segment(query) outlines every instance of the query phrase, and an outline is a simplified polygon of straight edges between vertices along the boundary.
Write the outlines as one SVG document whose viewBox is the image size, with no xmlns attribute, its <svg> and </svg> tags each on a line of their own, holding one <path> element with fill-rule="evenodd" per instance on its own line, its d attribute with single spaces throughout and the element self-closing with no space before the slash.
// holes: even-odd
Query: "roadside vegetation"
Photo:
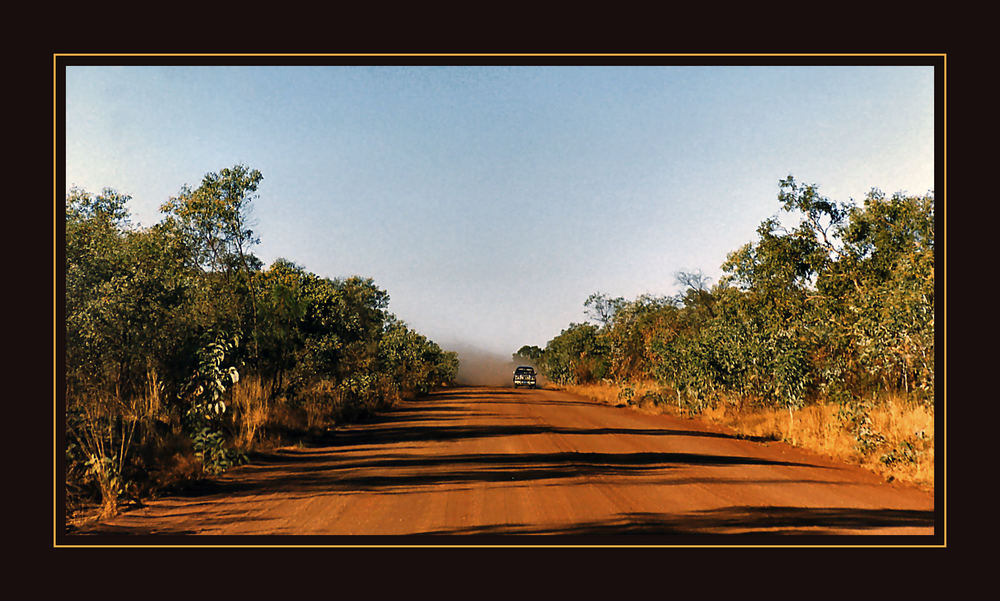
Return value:
<svg viewBox="0 0 1000 601">
<path fill-rule="evenodd" d="M 288 260 L 277 260 L 266 269 L 252 251 L 258 240 L 248 221 L 262 174 L 241 165 L 206 175 L 198 188 L 185 188 L 161 206 L 162 221 L 148 228 L 131 224 L 127 196 L 107 188 L 98 195 L 74 188 L 65 199 L 65 414 L 65 476 L 67 517 L 83 507 L 97 507 L 99 516 L 114 515 L 123 505 L 221 473 L 247 460 L 249 453 L 316 435 L 337 424 L 369 416 L 409 395 L 418 395 L 454 382 L 459 360 L 388 312 L 389 295 L 371 280 L 357 276 L 334 280 L 314 274 Z"/>
<path fill-rule="evenodd" d="M 584 302 L 589 321 L 571 324 L 544 347 L 524 346 L 514 354 L 514 360 L 533 364 L 556 386 L 607 402 L 712 419 L 748 437 L 782 440 L 864 465 L 887 476 L 933 488 L 935 375 L 934 195 L 888 197 L 874 189 L 861 204 L 834 202 L 820 195 L 816 185 L 801 185 L 790 176 L 779 183 L 778 200 L 785 219 L 771 217 L 760 224 L 757 239 L 731 252 L 722 267 L 725 276 L 713 286 L 701 272 L 677 274 L 683 291 L 673 297 L 641 296 L 632 300 L 596 292 Z M 792 228 L 783 227 L 783 221 L 798 221 Z"/>
</svg>

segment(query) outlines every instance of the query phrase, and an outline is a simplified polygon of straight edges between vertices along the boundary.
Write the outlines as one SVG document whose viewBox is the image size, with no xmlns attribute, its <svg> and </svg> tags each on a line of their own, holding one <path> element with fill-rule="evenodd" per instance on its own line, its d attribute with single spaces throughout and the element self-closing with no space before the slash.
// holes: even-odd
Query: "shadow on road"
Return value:
<svg viewBox="0 0 1000 601">
<path fill-rule="evenodd" d="M 252 494 L 262 490 L 279 490 L 289 494 L 308 494 L 325 493 L 348 494 L 366 492 L 406 494 L 430 487 L 466 487 L 478 484 L 550 481 L 555 484 L 596 477 L 629 477 L 662 475 L 682 466 L 786 466 L 815 467 L 808 464 L 735 456 L 682 453 L 581 453 L 577 452 L 456 455 L 380 455 L 375 457 L 344 455 L 334 452 L 317 451 L 283 454 L 242 469 L 239 476 L 206 483 L 176 495 L 189 498 L 216 495 Z M 738 481 L 743 484 L 754 484 L 754 479 Z M 661 485 L 671 485 L 670 479 L 662 479 Z M 783 480 L 788 485 L 795 480 Z"/>
<path fill-rule="evenodd" d="M 579 478 L 651 476 L 686 466 L 774 466 L 821 467 L 816 465 L 743 456 L 668 452 L 592 453 L 588 452 L 468 454 L 443 454 L 422 452 L 406 453 L 407 444 L 420 445 L 470 439 L 540 435 L 692 437 L 737 438 L 726 434 L 683 429 L 634 428 L 578 428 L 533 424 L 498 424 L 494 421 L 478 425 L 448 423 L 459 417 L 498 417 L 455 402 L 459 398 L 467 402 L 470 396 L 481 395 L 494 405 L 497 395 L 521 396 L 525 403 L 539 402 L 534 398 L 515 391 L 464 389 L 452 392 L 440 392 L 416 404 L 406 404 L 356 425 L 329 432 L 308 447 L 252 456 L 252 463 L 214 482 L 206 482 L 175 495 L 189 498 L 210 495 L 252 494 L 260 490 L 278 490 L 292 494 L 332 492 L 347 494 L 359 492 L 402 493 L 438 486 L 471 486 L 480 483 L 558 481 L 563 483 Z"/>
<path fill-rule="evenodd" d="M 511 524 L 424 533 L 431 535 L 536 535 L 585 536 L 636 535 L 726 534 L 735 531 L 745 534 L 806 535 L 828 534 L 840 530 L 864 531 L 877 529 L 914 527 L 929 528 L 934 526 L 934 511 L 846 508 L 812 508 L 769 506 L 736 506 L 681 514 L 634 513 L 621 515 L 617 520 L 579 524 L 565 527 L 545 528 Z"/>
<path fill-rule="evenodd" d="M 744 542 L 780 542 L 782 537 L 795 536 L 797 541 L 817 536 L 817 542 L 829 543 L 832 535 L 838 536 L 838 544 L 848 544 L 857 537 L 842 537 L 845 531 L 859 534 L 887 528 L 935 528 L 934 511 L 829 507 L 818 508 L 773 506 L 734 506 L 715 509 L 676 514 L 662 513 L 622 513 L 616 519 L 552 527 L 508 523 L 457 529 L 437 530 L 390 538 L 380 537 L 337 536 L 320 537 L 319 542 L 327 544 L 390 544 L 394 542 L 466 544 L 546 544 L 551 541 L 560 544 L 702 544 L 716 542 L 740 544 Z M 139 526 L 102 525 L 85 534 L 105 537 L 119 535 L 123 543 L 133 536 L 154 536 L 161 540 L 179 537 L 176 542 L 190 542 L 187 537 L 233 519 L 263 521 L 243 515 L 237 516 L 214 513 L 207 509 L 189 513 L 197 524 L 197 530 L 167 528 L 158 531 Z M 302 537 L 284 535 L 279 529 L 266 538 L 270 544 L 303 542 Z M 208 538 L 245 542 L 238 536 Z"/>
<path fill-rule="evenodd" d="M 382 427 L 346 430 L 332 433 L 318 444 L 342 447 L 388 444 L 403 442 L 441 442 L 462 439 L 507 436 L 549 434 L 568 435 L 591 435 L 678 436 L 708 437 L 738 440 L 736 436 L 720 433 L 690 430 L 650 428 L 646 429 L 624 428 L 573 428 L 525 424 L 509 425 L 460 426 L 424 425 L 418 426 L 412 425 L 416 420 L 407 420 L 407 423 L 392 427 L 392 421 L 382 421 Z"/>
</svg>

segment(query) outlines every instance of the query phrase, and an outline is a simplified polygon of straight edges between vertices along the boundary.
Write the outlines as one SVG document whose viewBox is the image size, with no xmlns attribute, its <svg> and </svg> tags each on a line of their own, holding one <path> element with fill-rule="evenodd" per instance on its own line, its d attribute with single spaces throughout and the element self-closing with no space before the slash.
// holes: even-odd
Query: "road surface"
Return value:
<svg viewBox="0 0 1000 601">
<path fill-rule="evenodd" d="M 891 484 L 859 468 L 837 463 L 781 443 L 745 441 L 695 420 L 612 407 L 560 391 L 470 387 L 448 389 L 402 405 L 370 422 L 336 428 L 320 444 L 279 450 L 223 474 L 218 482 L 193 494 L 159 499 L 108 522 L 85 529 L 81 533 L 160 535 L 265 535 L 334 535 L 335 544 L 372 543 L 389 534 L 391 544 L 400 544 L 399 535 L 441 535 L 413 540 L 463 544 L 513 536 L 518 541 L 613 544 L 635 540 L 644 544 L 730 540 L 737 544 L 746 538 L 712 536 L 746 533 L 798 542 L 803 534 L 845 540 L 841 535 L 904 535 L 902 540 L 922 540 L 935 533 L 934 495 L 905 485 Z"/>
</svg>

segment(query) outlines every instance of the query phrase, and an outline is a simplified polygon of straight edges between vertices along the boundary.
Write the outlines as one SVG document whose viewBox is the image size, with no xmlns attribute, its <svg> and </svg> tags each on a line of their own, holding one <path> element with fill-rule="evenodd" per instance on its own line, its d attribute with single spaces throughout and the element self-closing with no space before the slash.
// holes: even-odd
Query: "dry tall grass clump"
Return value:
<svg viewBox="0 0 1000 601">
<path fill-rule="evenodd" d="M 117 514 L 124 497 L 135 497 L 144 490 L 141 473 L 161 457 L 171 442 L 170 418 L 162 399 L 163 386 L 154 367 L 148 367 L 144 376 L 144 383 L 135 394 L 126 397 L 117 389 L 109 392 L 97 389 L 77 390 L 67 400 L 67 457 L 69 461 L 66 472 L 67 505 L 72 511 L 86 506 L 90 499 L 97 498 L 97 516 L 108 517 Z"/>
<path fill-rule="evenodd" d="M 241 380 L 232 387 L 231 404 L 233 421 L 235 428 L 234 446 L 239 449 L 245 451 L 251 449 L 268 422 L 269 414 L 269 393 L 259 377 L 253 376 Z"/>
<path fill-rule="evenodd" d="M 629 404 L 646 411 L 661 412 L 656 408 L 659 404 L 654 399 L 659 399 L 660 389 L 654 381 L 643 381 L 625 386 L 606 381 L 596 383 L 559 385 L 550 383 L 547 387 L 564 390 L 599 402 L 615 406 Z"/>
<path fill-rule="evenodd" d="M 618 398 L 619 390 L 617 386 L 601 383 L 592 383 L 588 384 L 574 384 L 558 385 L 554 384 L 549 387 L 556 389 L 562 390 L 588 398 L 592 400 L 611 405 L 615 405 L 619 404 Z"/>
<path fill-rule="evenodd" d="M 340 395 L 337 387 L 328 381 L 322 380 L 309 387 L 302 395 L 301 404 L 305 412 L 307 429 L 323 428 L 336 422 L 336 411 L 340 402 Z"/>
<path fill-rule="evenodd" d="M 934 459 L 935 455 L 934 434 L 934 416 L 932 408 L 924 404 L 914 403 L 898 397 L 890 397 L 871 411 L 870 418 L 872 430 L 883 434 L 885 438 L 878 452 L 866 458 L 865 465 L 887 476 L 906 481 L 914 481 L 932 488 L 934 481 Z"/>
</svg>

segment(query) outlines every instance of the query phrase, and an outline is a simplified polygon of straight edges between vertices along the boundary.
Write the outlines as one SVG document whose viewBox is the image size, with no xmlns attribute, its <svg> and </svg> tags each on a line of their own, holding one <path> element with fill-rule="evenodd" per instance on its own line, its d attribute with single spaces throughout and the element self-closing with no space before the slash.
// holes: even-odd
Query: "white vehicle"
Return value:
<svg viewBox="0 0 1000 601">
<path fill-rule="evenodd" d="M 529 366 L 518 366 L 514 372 L 513 379 L 514 387 L 527 386 L 531 388 L 536 388 L 536 376 L 534 368 Z"/>
</svg>

